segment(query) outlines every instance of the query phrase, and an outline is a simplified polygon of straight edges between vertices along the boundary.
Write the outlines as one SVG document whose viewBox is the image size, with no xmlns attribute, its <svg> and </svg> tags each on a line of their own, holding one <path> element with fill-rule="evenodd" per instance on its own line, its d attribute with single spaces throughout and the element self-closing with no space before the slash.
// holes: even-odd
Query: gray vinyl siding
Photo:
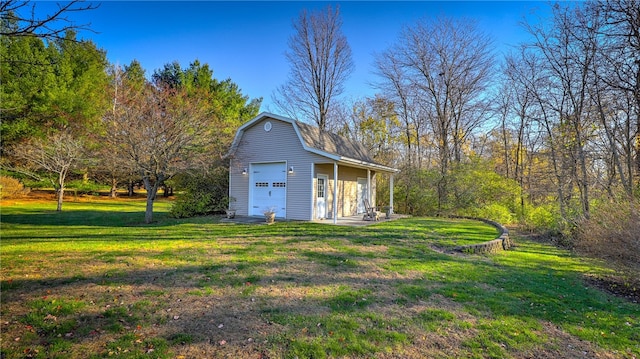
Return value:
<svg viewBox="0 0 640 359">
<path fill-rule="evenodd" d="M 236 151 L 231 159 L 230 168 L 230 196 L 236 199 L 235 205 L 238 215 L 247 215 L 249 211 L 249 175 L 241 175 L 244 168 L 249 169 L 251 163 L 286 162 L 287 168 L 293 166 L 294 170 L 293 174 L 287 174 L 287 191 L 286 214 L 287 219 L 306 220 L 312 219 L 313 210 L 311 206 L 313 193 L 310 182 L 312 176 L 310 163 L 327 160 L 322 157 L 309 152 L 304 149 L 292 125 L 275 119 L 269 118 L 257 122 L 252 126 L 245 129 Z M 264 124 L 268 120 L 273 125 L 269 132 L 264 131 Z"/>
<path fill-rule="evenodd" d="M 243 175 L 242 172 L 245 167 L 249 171 L 249 165 L 243 165 L 239 160 L 238 162 L 233 157 L 230 162 L 229 189 L 230 203 L 230 207 L 236 209 L 236 214 L 242 216 L 248 216 L 248 207 L 249 195 L 248 191 L 249 185 L 249 174 Z"/>
</svg>

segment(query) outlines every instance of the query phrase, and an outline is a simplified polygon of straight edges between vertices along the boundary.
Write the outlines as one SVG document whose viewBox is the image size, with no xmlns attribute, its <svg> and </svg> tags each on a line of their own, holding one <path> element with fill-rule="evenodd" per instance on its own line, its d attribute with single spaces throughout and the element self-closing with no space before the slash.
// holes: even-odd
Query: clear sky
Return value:
<svg viewBox="0 0 640 359">
<path fill-rule="evenodd" d="M 547 2 L 511 1 L 479 1 L 373 2 L 357 1 L 335 2 L 282 2 L 262 1 L 258 2 L 182 1 L 103 1 L 97 10 L 75 13 L 69 15 L 76 23 L 91 23 L 91 28 L 97 33 L 83 32 L 78 35 L 82 38 L 90 39 L 106 52 L 109 62 L 127 65 L 136 58 L 150 75 L 167 63 L 178 61 L 183 68 L 195 60 L 208 64 L 213 69 L 215 78 L 222 79 L 230 78 L 251 98 L 264 97 L 262 111 L 275 111 L 271 102 L 271 96 L 276 87 L 285 82 L 288 72 L 288 65 L 284 57 L 289 37 L 293 34 L 292 23 L 303 9 L 314 10 L 338 4 L 342 15 L 344 33 L 352 49 L 356 70 L 346 85 L 344 96 L 352 99 L 375 94 L 369 83 L 376 80 L 372 73 L 374 53 L 383 51 L 396 41 L 402 28 L 422 18 L 441 15 L 472 18 L 478 21 L 480 27 L 495 39 L 496 51 L 503 52 L 527 37 L 518 23 L 526 16 L 549 11 Z M 43 9 L 56 3 L 38 3 Z"/>
</svg>

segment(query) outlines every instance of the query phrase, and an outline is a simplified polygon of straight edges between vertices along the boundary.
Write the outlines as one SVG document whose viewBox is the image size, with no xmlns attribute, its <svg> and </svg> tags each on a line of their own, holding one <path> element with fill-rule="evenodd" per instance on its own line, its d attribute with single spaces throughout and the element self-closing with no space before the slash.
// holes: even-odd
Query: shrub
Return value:
<svg viewBox="0 0 640 359">
<path fill-rule="evenodd" d="M 0 198 L 12 198 L 19 197 L 27 193 L 22 183 L 16 179 L 8 176 L 0 176 Z"/>
<path fill-rule="evenodd" d="M 211 193 L 199 192 L 186 192 L 179 197 L 173 204 L 170 211 L 171 216 L 175 218 L 185 218 L 212 213 L 218 210 L 218 206 Z"/>
<path fill-rule="evenodd" d="M 416 215 L 435 215 L 438 211 L 438 205 L 436 187 L 439 176 L 436 170 L 422 170 L 410 168 L 405 168 L 399 174 L 395 184 L 395 204 L 394 212 Z M 388 193 L 381 194 L 383 195 L 378 194 L 378 198 L 387 198 Z"/>
<path fill-rule="evenodd" d="M 524 213 L 523 218 L 523 225 L 526 230 L 541 232 L 559 232 L 559 219 L 552 205 L 547 204 L 533 207 Z"/>
<path fill-rule="evenodd" d="M 514 216 L 510 209 L 500 204 L 495 203 L 483 207 L 474 209 L 470 214 L 471 216 L 485 219 L 489 219 L 504 225 L 514 223 Z"/>
<path fill-rule="evenodd" d="M 86 181 L 79 179 L 77 180 L 73 180 L 66 183 L 65 187 L 70 190 L 74 190 L 82 194 L 92 194 L 99 193 L 102 188 L 103 190 L 105 186 L 98 184 L 93 181 Z"/>
<path fill-rule="evenodd" d="M 517 207 L 517 202 L 522 191 L 516 181 L 499 175 L 485 162 L 476 159 L 470 162 L 457 165 L 451 172 L 449 182 L 449 201 L 458 213 L 479 212 L 484 212 L 489 215 L 502 217 L 508 223 L 512 222 L 512 217 Z M 482 216 L 478 213 L 477 216 Z"/>
<path fill-rule="evenodd" d="M 52 185 L 50 180 L 44 179 L 37 180 L 32 178 L 26 178 L 22 179 L 22 181 L 25 186 L 32 189 L 39 189 L 50 188 Z"/>
<path fill-rule="evenodd" d="M 576 229 L 575 244 L 576 250 L 595 256 L 611 260 L 637 265 L 640 261 L 640 203 L 637 201 L 629 203 L 609 203 L 605 206 L 594 208 L 589 219 L 579 223 Z"/>
<path fill-rule="evenodd" d="M 183 218 L 209 214 L 223 211 L 228 205 L 228 169 L 221 167 L 207 174 L 200 174 L 184 175 L 173 180 L 175 187 L 182 191 L 173 204 L 169 214 L 176 218 Z"/>
</svg>

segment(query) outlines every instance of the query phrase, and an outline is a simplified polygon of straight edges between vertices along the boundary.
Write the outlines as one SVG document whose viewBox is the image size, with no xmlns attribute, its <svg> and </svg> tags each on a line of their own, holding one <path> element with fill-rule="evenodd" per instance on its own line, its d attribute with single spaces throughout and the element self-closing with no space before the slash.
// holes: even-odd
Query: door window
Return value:
<svg viewBox="0 0 640 359">
<path fill-rule="evenodd" d="M 318 190 L 317 197 L 320 198 L 324 198 L 325 196 L 325 179 L 323 178 L 318 178 L 317 181 L 317 192 Z"/>
</svg>

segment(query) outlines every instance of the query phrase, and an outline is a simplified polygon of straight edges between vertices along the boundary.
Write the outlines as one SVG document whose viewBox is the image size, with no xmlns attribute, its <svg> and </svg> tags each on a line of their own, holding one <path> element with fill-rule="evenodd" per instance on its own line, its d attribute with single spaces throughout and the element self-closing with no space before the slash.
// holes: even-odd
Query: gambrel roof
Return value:
<svg viewBox="0 0 640 359">
<path fill-rule="evenodd" d="M 333 133 L 322 131 L 317 127 L 285 117 L 266 112 L 263 112 L 240 127 L 237 132 L 229 154 L 235 152 L 244 131 L 258 122 L 268 118 L 290 123 L 293 127 L 304 149 L 308 151 L 338 162 L 342 164 L 347 164 L 356 167 L 368 168 L 383 172 L 392 173 L 400 172 L 398 170 L 375 162 L 366 149 L 361 143 Z"/>
</svg>

